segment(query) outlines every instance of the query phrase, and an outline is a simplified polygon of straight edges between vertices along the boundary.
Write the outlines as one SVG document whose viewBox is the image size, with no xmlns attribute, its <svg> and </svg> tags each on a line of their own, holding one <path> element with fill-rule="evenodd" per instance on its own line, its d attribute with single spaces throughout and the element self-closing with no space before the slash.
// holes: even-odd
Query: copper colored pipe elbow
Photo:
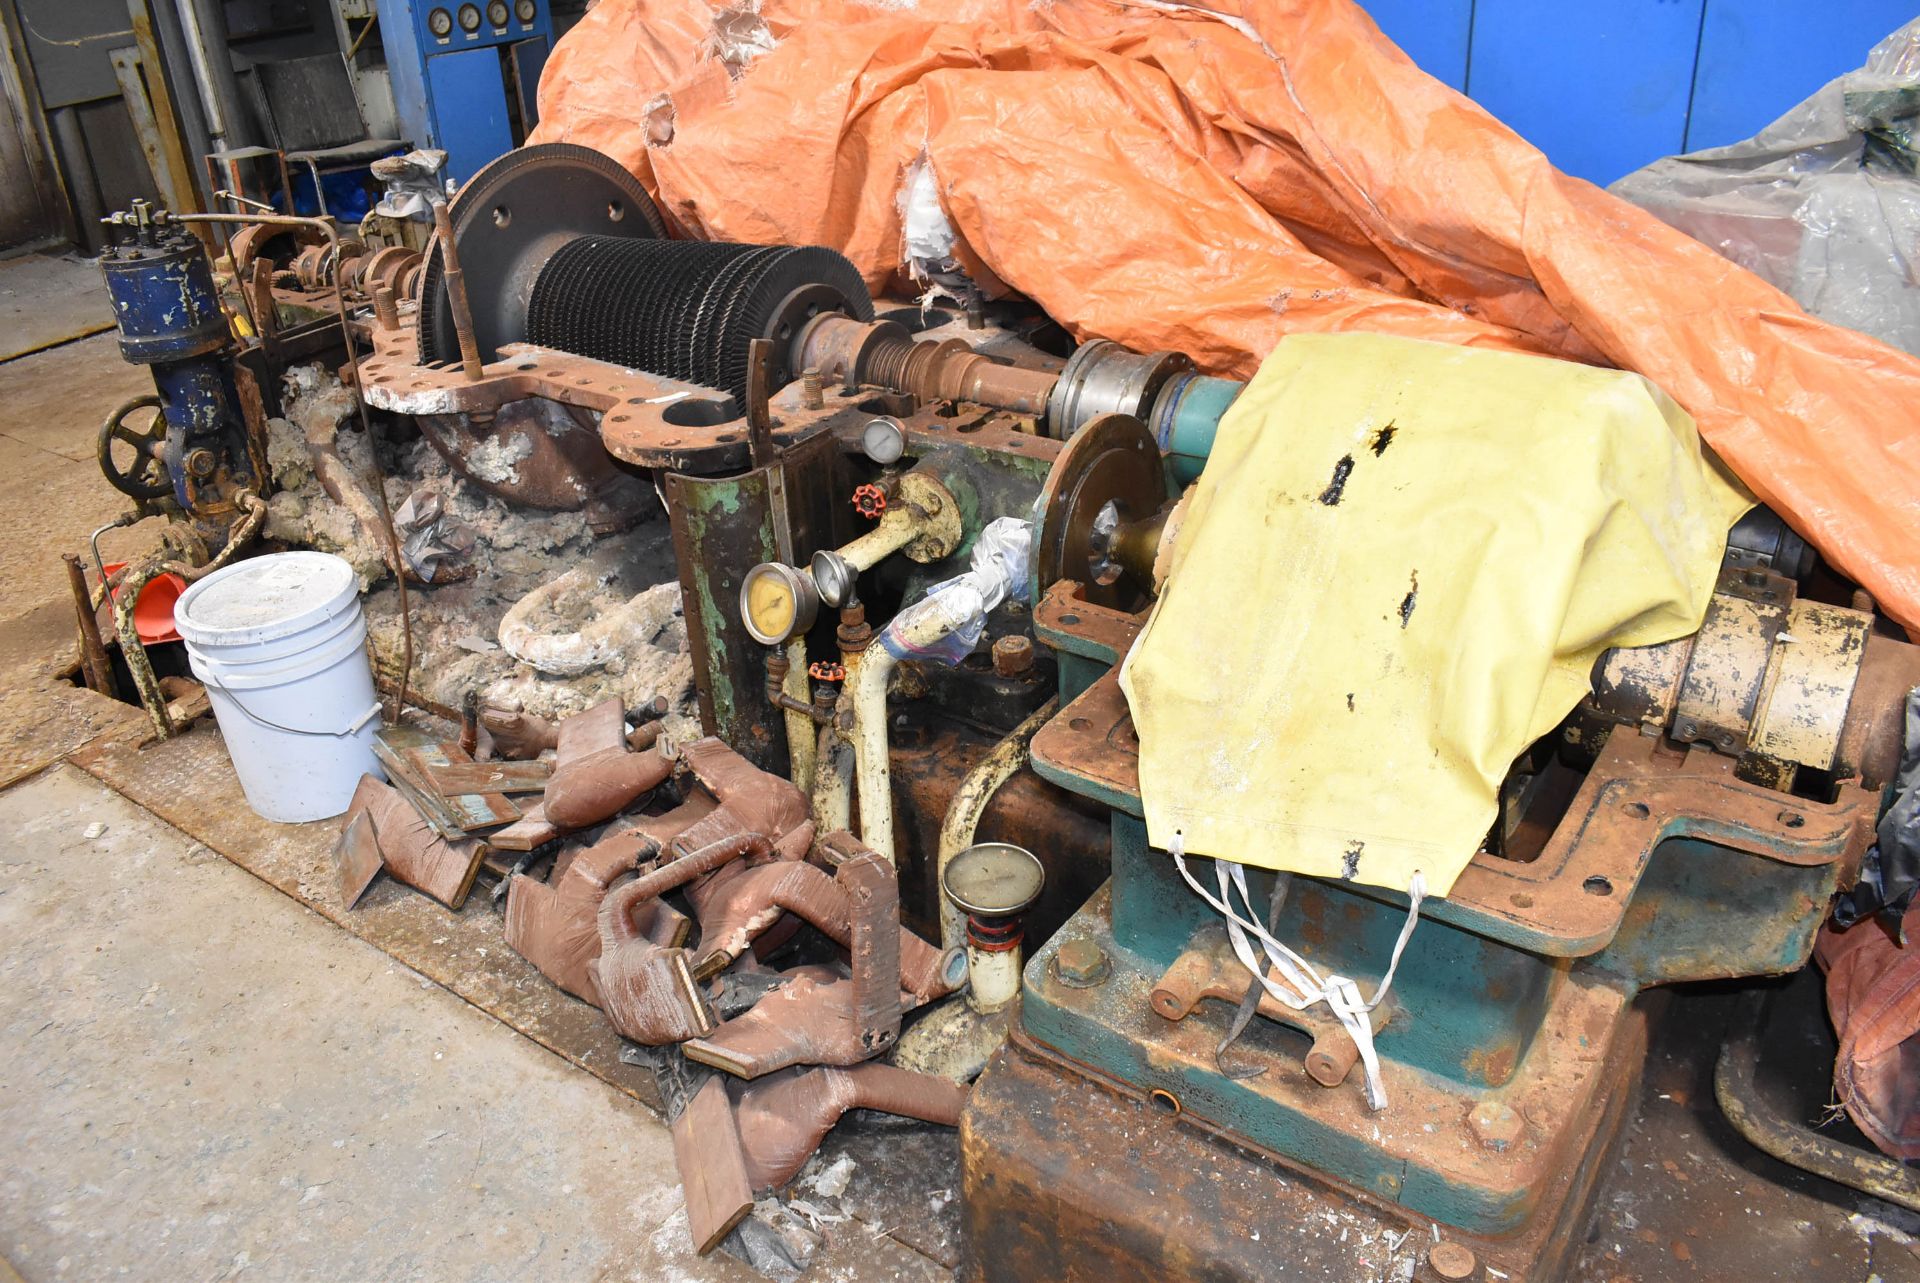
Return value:
<svg viewBox="0 0 1920 1283">
<path fill-rule="evenodd" d="M 950 1126 L 957 1125 L 967 1098 L 967 1088 L 946 1079 L 912 1072 L 882 1063 L 872 1062 L 848 1068 L 820 1068 L 792 1071 L 746 1086 L 734 1110 L 751 1188 L 759 1192 L 783 1185 L 798 1173 L 840 1118 L 850 1109 L 865 1108 Z"/>
<path fill-rule="evenodd" d="M 764 834 L 744 833 L 724 838 L 652 871 L 604 896 L 598 914 L 600 956 L 587 966 L 604 1010 L 617 1031 L 630 1039 L 650 1046 L 682 1041 L 713 1031 L 713 1020 L 690 968 L 686 949 L 656 944 L 647 932 L 662 909 L 659 896 L 750 852 L 766 855 L 773 848 Z M 647 927 L 635 923 L 635 911 L 649 907 Z"/>
<path fill-rule="evenodd" d="M 583 761 L 570 763 L 555 771 L 548 782 L 543 802 L 546 819 L 564 829 L 583 829 L 612 817 L 642 795 L 661 785 L 672 772 L 672 765 L 659 751 L 629 752 L 624 746 Z"/>
</svg>

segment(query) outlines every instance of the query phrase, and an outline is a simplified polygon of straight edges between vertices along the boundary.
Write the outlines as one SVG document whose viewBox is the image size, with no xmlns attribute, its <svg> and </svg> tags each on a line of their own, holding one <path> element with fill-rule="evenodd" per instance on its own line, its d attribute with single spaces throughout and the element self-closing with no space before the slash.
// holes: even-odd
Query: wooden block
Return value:
<svg viewBox="0 0 1920 1283">
<path fill-rule="evenodd" d="M 723 1080 L 714 1075 L 698 1090 L 671 1126 L 676 1162 L 682 1182 L 691 1233 L 696 1252 L 704 1256 L 715 1248 L 752 1209 L 754 1202 L 738 1130 Z"/>
</svg>

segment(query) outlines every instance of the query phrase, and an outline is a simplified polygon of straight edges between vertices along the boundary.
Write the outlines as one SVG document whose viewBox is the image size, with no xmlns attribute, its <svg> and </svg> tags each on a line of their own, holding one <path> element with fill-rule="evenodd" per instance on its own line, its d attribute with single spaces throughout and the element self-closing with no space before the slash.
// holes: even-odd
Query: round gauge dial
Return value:
<svg viewBox="0 0 1920 1283">
<path fill-rule="evenodd" d="M 781 563 L 769 562 L 754 566 L 743 582 L 740 597 L 742 619 L 750 636 L 763 645 L 779 645 L 811 627 L 818 612 L 819 596 L 810 578 L 803 572 Z"/>
<path fill-rule="evenodd" d="M 482 18 L 480 9 L 476 5 L 469 3 L 461 6 L 458 12 L 459 23 L 463 31 L 470 33 L 477 31 L 480 27 Z"/>
<path fill-rule="evenodd" d="M 490 0 L 487 9 L 487 16 L 489 24 L 496 28 L 504 27 L 509 21 L 509 8 L 505 0 Z"/>
<path fill-rule="evenodd" d="M 452 14 L 446 8 L 435 8 L 428 14 L 428 23 L 430 31 L 437 37 L 444 38 L 450 34 L 453 23 Z"/>
<path fill-rule="evenodd" d="M 1038 897 L 1044 885 L 1045 872 L 1037 857 L 1021 847 L 1006 843 L 989 842 L 972 845 L 953 857 L 942 876 L 943 889 L 950 900 L 969 913 L 986 917 L 1008 916 L 1025 911 Z"/>
<path fill-rule="evenodd" d="M 516 0 L 516 13 L 520 22 L 524 24 L 530 24 L 534 22 L 537 12 L 535 0 Z"/>
</svg>

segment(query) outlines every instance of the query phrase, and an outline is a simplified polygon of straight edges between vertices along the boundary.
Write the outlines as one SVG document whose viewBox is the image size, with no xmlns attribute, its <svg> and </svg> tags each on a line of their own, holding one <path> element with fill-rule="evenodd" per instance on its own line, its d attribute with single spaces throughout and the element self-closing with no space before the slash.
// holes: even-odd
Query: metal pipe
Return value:
<svg viewBox="0 0 1920 1283">
<path fill-rule="evenodd" d="M 837 554 L 857 572 L 864 572 L 913 541 L 918 535 L 922 521 L 908 507 L 896 506 L 883 513 L 877 526 L 838 549 Z"/>
<path fill-rule="evenodd" d="M 948 807 L 940 830 L 934 886 L 943 886 L 946 869 L 954 857 L 974 843 L 978 824 L 994 794 L 1029 762 L 1032 737 L 1057 711 L 1060 703 L 1056 695 L 1019 724 L 988 753 L 963 780 Z M 955 948 L 965 943 L 967 914 L 943 894 L 940 898 L 940 942 L 943 948 Z"/>
<path fill-rule="evenodd" d="M 183 157 L 188 192 L 194 203 L 199 203 L 205 177 L 196 159 L 212 150 L 210 135 L 197 86 L 187 39 L 174 0 L 127 0 L 136 35 L 144 15 L 158 49 L 158 64 L 149 73 L 163 78 L 177 116 L 182 144 L 193 158 Z M 210 230 L 204 233 L 210 255 L 219 251 Z M 162 122 L 163 133 L 171 124 Z"/>
<path fill-rule="evenodd" d="M 1005 1009 L 1020 992 L 1023 952 L 1017 935 L 1011 946 L 991 949 L 982 947 L 982 942 L 969 935 L 965 945 L 968 962 L 969 987 L 964 1000 L 972 1010 L 982 1015 L 991 1015 Z"/>
<path fill-rule="evenodd" d="M 204 112 L 211 150 L 217 152 L 248 145 L 252 139 L 241 115 L 240 92 L 229 49 L 229 34 L 223 9 L 217 0 L 177 0 L 179 17 L 188 54 Z"/>
<path fill-rule="evenodd" d="M 112 696 L 111 670 L 81 559 L 70 553 L 63 556 L 68 572 L 77 612 L 80 664 L 86 686 L 97 693 Z"/>
<path fill-rule="evenodd" d="M 267 503 L 251 491 L 239 491 L 235 501 L 247 514 L 230 530 L 226 544 L 218 554 L 199 568 L 155 555 L 124 573 L 114 600 L 115 629 L 134 685 L 160 739 L 171 738 L 177 730 L 168 711 L 168 703 L 140 639 L 134 619 L 135 605 L 148 583 L 166 573 L 176 574 L 191 584 L 225 564 L 258 530 L 267 516 Z"/>
<path fill-rule="evenodd" d="M 897 863 L 894 840 L 886 698 L 888 680 L 898 661 L 889 643 L 895 643 L 910 651 L 928 648 L 942 639 L 953 626 L 943 611 L 919 612 L 909 619 L 896 640 L 889 631 L 875 644 L 843 653 L 847 675 L 842 707 L 851 709 L 851 740 L 854 748 L 862 841 L 890 863 Z"/>
<path fill-rule="evenodd" d="M 94 242 L 90 239 L 100 235 L 100 224 L 105 211 L 97 177 L 94 173 L 76 107 L 63 107 L 49 111 L 47 115 L 58 153 L 60 167 L 66 178 L 82 243 L 90 248 Z"/>
<path fill-rule="evenodd" d="M 811 794 L 816 771 L 817 735 L 808 685 L 808 664 L 804 636 L 796 636 L 787 643 L 785 655 L 789 666 L 782 682 L 782 693 L 801 707 L 782 702 L 782 710 L 785 722 L 790 760 L 790 779 L 803 793 Z"/>
<path fill-rule="evenodd" d="M 828 833 L 848 829 L 851 823 L 852 792 L 854 775 L 854 756 L 850 745 L 831 724 L 819 728 L 811 808 L 817 833 Z"/>
<path fill-rule="evenodd" d="M 451 223 L 448 203 L 436 200 L 433 204 L 436 234 L 441 247 L 444 280 L 461 357 L 464 376 L 470 381 L 476 381 L 482 377 L 482 364 L 473 329 L 471 313 Z"/>
</svg>

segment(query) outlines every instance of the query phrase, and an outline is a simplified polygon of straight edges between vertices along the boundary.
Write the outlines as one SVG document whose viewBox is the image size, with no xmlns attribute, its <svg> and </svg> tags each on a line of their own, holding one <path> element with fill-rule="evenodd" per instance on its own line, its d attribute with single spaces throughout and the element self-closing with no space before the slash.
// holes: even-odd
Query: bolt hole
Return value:
<svg viewBox="0 0 1920 1283">
<path fill-rule="evenodd" d="M 1613 885 L 1608 878 L 1598 875 L 1593 875 L 1585 879 L 1582 885 L 1585 892 L 1591 895 L 1603 897 L 1613 895 Z"/>
<path fill-rule="evenodd" d="M 537 363 L 533 362 L 524 362 L 515 367 L 522 372 L 531 371 L 537 368 Z"/>
<path fill-rule="evenodd" d="M 1059 618 L 1059 622 L 1063 625 L 1069 626 L 1076 625 L 1080 622 L 1080 618 L 1077 614 L 1071 613 L 1063 613 Z"/>
<path fill-rule="evenodd" d="M 1532 907 L 1535 902 L 1533 897 L 1526 893 L 1515 893 L 1510 896 L 1510 902 L 1516 907 L 1524 909 Z"/>
<path fill-rule="evenodd" d="M 510 209 L 503 205 L 493 207 L 492 218 L 496 227 L 503 229 L 509 226 L 512 220 L 512 215 Z"/>
<path fill-rule="evenodd" d="M 1075 717 L 1069 720 L 1069 726 L 1072 730 L 1080 732 L 1089 731 L 1092 727 L 1092 723 L 1086 717 Z"/>
<path fill-rule="evenodd" d="M 1644 819 L 1650 816 L 1650 808 L 1644 803 L 1635 801 L 1626 803 L 1623 808 L 1626 814 L 1635 819 Z"/>
<path fill-rule="evenodd" d="M 1783 810 L 1777 816 L 1778 821 L 1784 826 L 1791 829 L 1797 829 L 1803 827 L 1805 823 L 1805 817 L 1799 813 Z"/>
<path fill-rule="evenodd" d="M 1155 1088 L 1149 1092 L 1149 1101 L 1156 1107 L 1170 1116 L 1177 1117 L 1182 1111 L 1182 1105 L 1178 1097 L 1165 1089 Z"/>
</svg>

